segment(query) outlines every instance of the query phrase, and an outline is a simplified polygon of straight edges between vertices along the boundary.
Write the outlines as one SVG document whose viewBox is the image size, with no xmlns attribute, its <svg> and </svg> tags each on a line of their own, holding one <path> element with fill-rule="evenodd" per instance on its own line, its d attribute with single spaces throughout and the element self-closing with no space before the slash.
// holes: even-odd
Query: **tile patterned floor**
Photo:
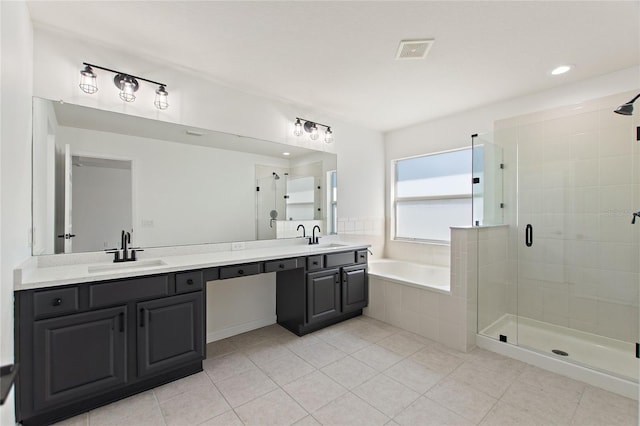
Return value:
<svg viewBox="0 0 640 426">
<path fill-rule="evenodd" d="M 479 349 L 467 354 L 449 349 L 435 342 L 366 317 L 358 317 L 300 338 L 278 326 L 274 325 L 209 344 L 203 372 L 97 409 L 57 424 L 66 426 L 135 425 L 172 426 L 209 425 L 558 425 L 638 425 L 637 402 L 494 353 Z"/>
</svg>

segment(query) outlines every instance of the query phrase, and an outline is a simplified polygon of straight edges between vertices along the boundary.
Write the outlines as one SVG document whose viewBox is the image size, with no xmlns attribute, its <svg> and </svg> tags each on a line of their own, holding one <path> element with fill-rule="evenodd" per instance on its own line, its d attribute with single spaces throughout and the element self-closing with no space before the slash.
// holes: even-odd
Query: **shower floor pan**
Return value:
<svg viewBox="0 0 640 426">
<path fill-rule="evenodd" d="M 507 342 L 516 345 L 547 354 L 556 358 L 572 362 L 629 380 L 638 383 L 639 371 L 639 362 L 635 355 L 635 345 L 630 343 L 572 329 L 510 314 L 506 314 L 481 331 L 480 334 L 498 340 L 501 335 L 507 336 Z M 566 355 L 560 355 L 563 351 Z"/>
</svg>

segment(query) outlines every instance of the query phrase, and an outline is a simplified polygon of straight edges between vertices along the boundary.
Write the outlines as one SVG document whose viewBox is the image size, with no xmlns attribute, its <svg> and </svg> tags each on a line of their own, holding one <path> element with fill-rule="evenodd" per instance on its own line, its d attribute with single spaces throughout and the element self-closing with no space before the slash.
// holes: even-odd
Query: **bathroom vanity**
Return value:
<svg viewBox="0 0 640 426">
<path fill-rule="evenodd" d="M 277 247 L 235 251 L 222 251 L 141 260 L 120 267 L 104 262 L 97 264 L 72 264 L 46 267 L 28 266 L 18 272 L 15 286 L 16 362 L 20 364 L 16 393 L 17 419 L 24 425 L 44 424 L 63 419 L 202 370 L 202 361 L 205 357 L 206 282 L 266 273 L 276 273 L 276 313 L 278 323 L 299 336 L 361 314 L 368 301 L 367 246 L 335 244 L 310 246 L 298 244 Z"/>
</svg>

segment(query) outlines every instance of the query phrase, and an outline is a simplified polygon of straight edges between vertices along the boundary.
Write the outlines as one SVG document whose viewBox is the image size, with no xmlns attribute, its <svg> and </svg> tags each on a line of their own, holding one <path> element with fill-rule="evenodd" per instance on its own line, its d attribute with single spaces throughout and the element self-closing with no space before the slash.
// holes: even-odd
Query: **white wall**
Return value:
<svg viewBox="0 0 640 426">
<path fill-rule="evenodd" d="M 471 135 L 493 132 L 494 121 L 561 106 L 579 103 L 583 101 L 638 88 L 640 84 L 640 67 L 635 67 L 526 96 L 493 104 L 385 133 L 385 157 L 386 181 L 385 210 L 390 218 L 389 190 L 391 182 L 390 175 L 390 162 L 394 159 L 471 146 Z M 393 258 L 412 258 L 409 260 L 440 264 L 448 258 L 448 246 L 440 246 L 392 241 L 387 241 L 385 246 L 386 256 Z M 391 224 L 387 223 L 387 239 L 389 235 L 389 228 Z"/>
<path fill-rule="evenodd" d="M 30 254 L 28 234 L 31 206 L 30 194 L 31 172 L 30 160 L 32 75 L 33 63 L 33 33 L 26 5 L 23 1 L 11 2 L 2 1 L 0 5 L 0 47 L 1 51 L 0 78 L 0 239 L 0 365 L 13 363 L 13 269 Z M 12 395 L 0 409 L 0 424 L 9 425 L 15 423 L 14 404 Z"/>
</svg>

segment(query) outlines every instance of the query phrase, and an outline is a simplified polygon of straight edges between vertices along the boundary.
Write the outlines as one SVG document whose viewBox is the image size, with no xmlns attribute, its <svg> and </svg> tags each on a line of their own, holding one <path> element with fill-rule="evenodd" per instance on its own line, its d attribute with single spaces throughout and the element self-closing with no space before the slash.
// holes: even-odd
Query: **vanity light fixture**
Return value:
<svg viewBox="0 0 640 426">
<path fill-rule="evenodd" d="M 166 84 L 150 80 L 107 68 L 84 62 L 84 69 L 80 72 L 81 78 L 79 86 L 83 92 L 90 94 L 96 93 L 98 89 L 97 84 L 97 77 L 93 69 L 94 68 L 110 72 L 115 74 L 113 81 L 116 87 L 120 90 L 119 97 L 126 102 L 133 102 L 136 98 L 135 93 L 139 87 L 138 80 L 147 82 L 159 86 L 156 92 L 156 96 L 154 104 L 158 109 L 163 110 L 168 108 L 168 93 L 166 90 Z"/>
<path fill-rule="evenodd" d="M 310 139 L 316 141 L 319 137 L 319 133 L 318 126 L 326 128 L 325 133 L 324 141 L 328 144 L 334 141 L 333 133 L 330 126 L 324 124 L 318 123 L 302 118 L 296 117 L 296 121 L 294 127 L 294 134 L 297 138 L 303 134 L 303 130 L 309 134 Z M 304 121 L 304 124 L 301 123 Z"/>
</svg>

